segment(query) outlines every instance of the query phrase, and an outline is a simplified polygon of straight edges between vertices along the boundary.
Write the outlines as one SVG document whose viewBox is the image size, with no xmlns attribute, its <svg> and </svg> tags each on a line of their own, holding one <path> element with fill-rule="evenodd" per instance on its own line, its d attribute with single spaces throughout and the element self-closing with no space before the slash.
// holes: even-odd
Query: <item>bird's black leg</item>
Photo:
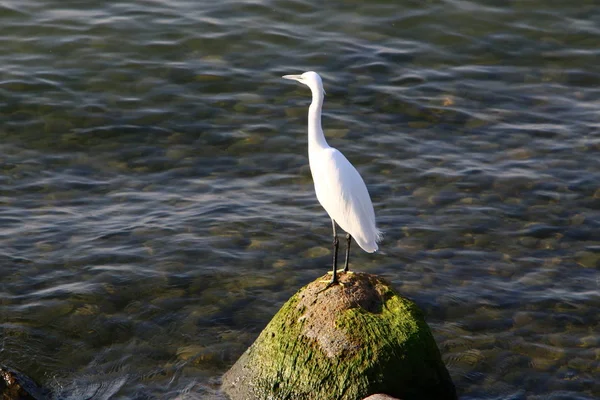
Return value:
<svg viewBox="0 0 600 400">
<path fill-rule="evenodd" d="M 345 266 L 343 272 L 345 273 L 349 271 L 349 261 L 350 247 L 352 239 L 351 235 L 349 234 L 346 235 L 347 244 L 346 251 L 346 255 Z"/>
<path fill-rule="evenodd" d="M 333 260 L 332 277 L 325 287 L 319 291 L 319 293 L 325 291 L 330 287 L 334 285 L 339 283 L 337 276 L 337 256 L 339 245 L 339 238 L 338 240 L 335 224 L 335 222 L 332 218 L 333 236 Z"/>
<path fill-rule="evenodd" d="M 328 286 L 332 285 L 336 283 L 337 283 L 337 258 L 339 246 L 339 241 L 336 230 L 335 222 L 332 218 L 333 238 L 333 272 L 332 279 L 329 285 Z"/>
</svg>

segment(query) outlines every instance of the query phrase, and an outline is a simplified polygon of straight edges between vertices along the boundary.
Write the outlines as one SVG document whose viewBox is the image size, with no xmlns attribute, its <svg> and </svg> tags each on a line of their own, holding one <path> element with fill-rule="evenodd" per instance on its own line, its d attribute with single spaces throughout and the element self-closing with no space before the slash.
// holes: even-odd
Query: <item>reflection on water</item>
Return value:
<svg viewBox="0 0 600 400">
<path fill-rule="evenodd" d="M 305 125 L 309 94 L 306 88 L 286 85 L 279 76 L 314 69 L 322 74 L 327 92 L 323 125 L 330 144 L 341 149 L 361 172 L 369 187 L 385 239 L 376 255 L 355 252 L 355 269 L 385 276 L 424 309 L 462 399 L 598 398 L 600 289 L 600 164 L 596 155 L 600 147 L 600 71 L 597 67 L 600 11 L 595 3 L 456 1 L 405 4 L 364 2 L 322 4 L 310 1 L 220 2 L 153 1 L 112 4 L 47 1 L 10 1 L 0 5 L 0 119 L 0 269 L 0 361 L 23 370 L 65 399 L 218 398 L 219 379 L 291 294 L 329 269 L 329 221 L 315 199 L 308 167 Z"/>
</svg>

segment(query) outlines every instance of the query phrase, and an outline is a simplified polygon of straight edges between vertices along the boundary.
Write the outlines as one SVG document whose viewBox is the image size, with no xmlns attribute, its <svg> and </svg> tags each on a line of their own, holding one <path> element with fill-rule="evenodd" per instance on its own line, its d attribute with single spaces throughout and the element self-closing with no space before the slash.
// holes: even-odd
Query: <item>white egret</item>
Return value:
<svg viewBox="0 0 600 400">
<path fill-rule="evenodd" d="M 285 75 L 283 78 L 297 81 L 308 86 L 312 93 L 312 100 L 308 115 L 308 142 L 309 162 L 317 199 L 329 215 L 332 221 L 333 233 L 333 276 L 326 288 L 338 282 L 337 277 L 337 256 L 339 245 L 336 229 L 336 222 L 347 234 L 346 260 L 343 272 L 348 272 L 350 244 L 353 238 L 364 251 L 372 253 L 378 250 L 377 242 L 381 241 L 381 233 L 376 226 L 375 215 L 371 199 L 363 179 L 355 168 L 342 153 L 328 145 L 321 126 L 321 112 L 325 93 L 321 78 L 316 72 L 311 71 L 298 75 Z"/>
</svg>

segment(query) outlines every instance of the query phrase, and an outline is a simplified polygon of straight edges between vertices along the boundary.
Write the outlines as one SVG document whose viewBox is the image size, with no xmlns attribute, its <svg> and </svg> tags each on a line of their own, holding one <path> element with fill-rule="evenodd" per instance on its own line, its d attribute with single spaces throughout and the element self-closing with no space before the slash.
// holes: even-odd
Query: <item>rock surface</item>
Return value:
<svg viewBox="0 0 600 400">
<path fill-rule="evenodd" d="M 275 399 L 298 400 L 326 399 L 347 400 L 359 400 L 376 393 L 384 394 L 405 400 L 420 399 L 453 400 L 457 398 L 454 386 L 444 365 L 430 330 L 424 320 L 422 313 L 414 303 L 396 293 L 387 282 L 373 275 L 362 273 L 340 275 L 341 284 L 323 291 L 325 284 L 318 280 L 304 287 L 287 301 L 252 345 L 223 377 L 223 391 L 234 400 Z"/>
</svg>

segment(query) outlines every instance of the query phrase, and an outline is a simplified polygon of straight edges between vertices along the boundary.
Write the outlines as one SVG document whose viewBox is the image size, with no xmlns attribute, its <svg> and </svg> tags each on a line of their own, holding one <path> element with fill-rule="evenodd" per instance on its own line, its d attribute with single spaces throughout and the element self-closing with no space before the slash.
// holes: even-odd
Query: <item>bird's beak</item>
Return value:
<svg viewBox="0 0 600 400">
<path fill-rule="evenodd" d="M 285 75 L 281 78 L 292 80 L 300 81 L 301 79 L 301 75 Z"/>
</svg>

